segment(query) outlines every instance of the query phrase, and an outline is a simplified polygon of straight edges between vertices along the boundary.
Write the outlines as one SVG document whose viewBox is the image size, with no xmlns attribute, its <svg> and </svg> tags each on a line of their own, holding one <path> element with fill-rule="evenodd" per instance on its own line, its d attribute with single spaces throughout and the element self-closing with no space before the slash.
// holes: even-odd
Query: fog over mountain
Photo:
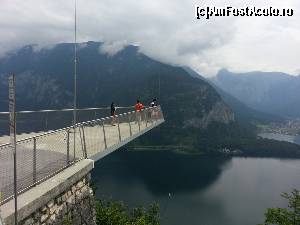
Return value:
<svg viewBox="0 0 300 225">
<path fill-rule="evenodd" d="M 268 72 L 233 73 L 224 69 L 218 72 L 217 76 L 211 79 L 214 84 L 246 104 L 250 107 L 259 111 L 279 115 L 285 117 L 300 117 L 300 76 L 293 76 L 284 73 Z"/>
</svg>

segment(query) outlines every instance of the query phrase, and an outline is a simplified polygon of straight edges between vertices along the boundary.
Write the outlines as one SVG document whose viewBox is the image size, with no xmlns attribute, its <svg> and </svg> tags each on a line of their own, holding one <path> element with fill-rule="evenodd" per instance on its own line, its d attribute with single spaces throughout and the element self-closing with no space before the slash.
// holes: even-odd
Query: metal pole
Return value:
<svg viewBox="0 0 300 225">
<path fill-rule="evenodd" d="M 14 192 L 15 208 L 15 225 L 19 224 L 18 223 L 17 214 L 18 211 L 17 208 L 17 165 L 16 161 L 17 161 L 16 153 L 14 153 Z"/>
<path fill-rule="evenodd" d="M 87 151 L 86 146 L 85 135 L 84 128 L 82 125 L 81 130 L 82 128 L 83 138 L 83 145 L 84 149 L 83 147 L 84 151 L 84 156 L 86 160 L 87 158 Z"/>
<path fill-rule="evenodd" d="M 69 165 L 70 161 L 70 154 L 69 151 L 70 153 L 69 145 L 69 141 L 70 143 L 69 139 L 70 135 L 70 131 L 68 129 L 67 131 L 67 165 Z"/>
<path fill-rule="evenodd" d="M 36 139 L 37 138 L 33 137 L 33 184 L 35 185 L 37 180 L 37 176 L 36 171 L 37 173 L 36 166 Z"/>
<path fill-rule="evenodd" d="M 74 160 L 75 158 L 75 139 L 76 141 L 75 134 L 76 130 L 75 126 L 77 121 L 77 1 L 75 0 L 75 4 L 74 11 L 75 9 L 74 15 L 75 13 L 74 18 L 75 21 L 74 26 L 74 64 L 74 87 L 73 112 L 73 117 L 74 135 L 73 147 L 74 153 Z"/>
<path fill-rule="evenodd" d="M 153 125 L 156 115 L 156 111 L 157 109 L 158 108 L 154 107 L 150 110 L 152 110 L 151 113 L 151 125 Z"/>
<path fill-rule="evenodd" d="M 121 135 L 119 121 L 119 117 L 118 115 L 117 120 L 118 131 L 119 137 L 119 142 L 121 142 Z"/>
<path fill-rule="evenodd" d="M 147 108 L 145 111 L 145 115 L 146 127 L 148 127 L 148 115 L 149 111 L 148 113 L 149 110 Z M 150 112 L 151 112 L 152 111 L 150 111 Z"/>
<path fill-rule="evenodd" d="M 16 105 L 15 96 L 15 76 L 14 74 L 10 76 L 9 77 L 9 101 L 10 121 L 10 143 L 13 150 L 14 166 L 14 194 L 15 212 L 14 217 L 15 221 L 15 225 L 17 225 L 18 221 L 17 210 L 17 165 L 16 146 L 16 120 L 15 103 Z"/>
<path fill-rule="evenodd" d="M 47 132 L 48 128 L 48 112 L 46 112 L 46 125 L 45 129 Z"/>
<path fill-rule="evenodd" d="M 128 121 L 130 132 L 130 136 L 132 136 L 132 130 L 130 120 L 131 114 L 129 111 L 128 116 Z"/>
<path fill-rule="evenodd" d="M 141 111 L 136 111 L 137 115 L 138 122 L 139 132 L 140 130 L 140 125 L 141 115 Z"/>
<path fill-rule="evenodd" d="M 81 129 L 80 128 L 82 127 L 78 127 L 80 138 L 81 145 L 83 156 L 85 155 L 84 145 L 83 140 Z"/>
<path fill-rule="evenodd" d="M 105 149 L 107 149 L 107 145 L 106 136 L 104 125 L 104 121 L 102 121 L 102 125 L 104 138 Z"/>
</svg>

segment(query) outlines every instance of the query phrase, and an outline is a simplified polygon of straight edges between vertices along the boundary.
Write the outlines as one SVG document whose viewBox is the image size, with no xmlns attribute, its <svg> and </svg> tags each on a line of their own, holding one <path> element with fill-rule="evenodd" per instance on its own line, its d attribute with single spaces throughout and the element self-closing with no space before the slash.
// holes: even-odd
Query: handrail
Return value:
<svg viewBox="0 0 300 225">
<path fill-rule="evenodd" d="M 74 109 L 55 109 L 51 110 L 52 109 L 48 110 L 44 110 L 28 111 L 17 111 L 16 114 L 23 114 L 36 113 L 40 113 L 55 112 L 59 112 L 74 111 Z M 75 111 L 80 111 L 97 110 L 106 109 L 110 109 L 110 107 L 103 107 L 101 108 L 84 108 L 78 109 L 80 108 L 75 109 Z M 134 106 L 124 106 L 120 107 L 114 107 L 117 109 L 125 109 L 134 108 Z M 0 115 L 5 115 L 9 114 L 9 112 L 0 112 Z"/>
</svg>

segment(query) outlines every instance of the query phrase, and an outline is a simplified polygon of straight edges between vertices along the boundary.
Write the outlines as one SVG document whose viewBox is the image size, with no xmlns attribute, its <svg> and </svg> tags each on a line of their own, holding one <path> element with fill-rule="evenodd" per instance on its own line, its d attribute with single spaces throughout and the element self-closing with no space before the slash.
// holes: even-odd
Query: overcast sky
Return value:
<svg viewBox="0 0 300 225">
<path fill-rule="evenodd" d="M 185 0 L 77 0 L 78 8 L 78 41 L 102 41 L 106 43 L 102 51 L 113 53 L 128 44 L 138 44 L 142 52 L 153 58 L 164 62 L 189 66 L 206 76 L 213 76 L 221 68 L 226 68 L 232 71 L 239 72 L 256 70 L 269 71 L 279 71 L 296 75 L 300 74 L 300 0 L 294 0 L 236 0 L 226 1 L 228 6 L 257 6 L 294 8 L 294 17 L 215 17 L 208 20 L 196 20 L 194 12 L 194 4 L 201 5 L 225 6 L 223 0 L 203 0 L 199 1 Z M 7 51 L 11 51 L 21 46 L 29 44 L 38 44 L 42 47 L 48 47 L 56 43 L 67 42 L 73 42 L 74 0 L 0 0 L 0 55 L 3 56 Z"/>
</svg>

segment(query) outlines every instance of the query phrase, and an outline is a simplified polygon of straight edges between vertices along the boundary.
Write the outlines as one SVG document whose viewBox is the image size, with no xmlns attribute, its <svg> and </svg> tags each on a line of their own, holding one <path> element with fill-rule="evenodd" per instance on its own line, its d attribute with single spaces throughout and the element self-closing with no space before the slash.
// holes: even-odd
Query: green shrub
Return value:
<svg viewBox="0 0 300 225">
<path fill-rule="evenodd" d="M 119 202 L 105 201 L 96 201 L 96 213 L 97 225 L 160 225 L 159 218 L 159 207 L 157 203 L 150 205 L 148 209 L 141 207 L 134 208 L 130 210 L 123 202 Z"/>
</svg>

